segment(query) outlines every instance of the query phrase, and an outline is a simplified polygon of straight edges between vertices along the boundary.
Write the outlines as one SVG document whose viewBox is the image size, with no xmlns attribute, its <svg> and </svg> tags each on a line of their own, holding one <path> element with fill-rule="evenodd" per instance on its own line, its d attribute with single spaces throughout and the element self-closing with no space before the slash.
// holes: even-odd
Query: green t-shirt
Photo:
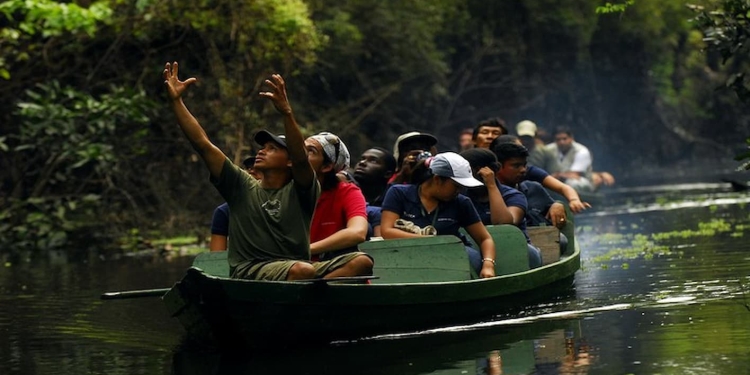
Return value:
<svg viewBox="0 0 750 375">
<path fill-rule="evenodd" d="M 231 236 L 228 245 L 228 257 L 233 276 L 238 269 L 243 269 L 259 262 L 274 260 L 310 260 L 310 225 L 317 200 L 320 194 L 320 186 L 316 179 L 309 188 L 301 188 L 292 179 L 280 189 L 262 189 L 259 181 L 232 163 L 227 157 L 224 163 L 220 177 L 213 182 L 219 192 L 229 205 L 229 232 Z"/>
</svg>

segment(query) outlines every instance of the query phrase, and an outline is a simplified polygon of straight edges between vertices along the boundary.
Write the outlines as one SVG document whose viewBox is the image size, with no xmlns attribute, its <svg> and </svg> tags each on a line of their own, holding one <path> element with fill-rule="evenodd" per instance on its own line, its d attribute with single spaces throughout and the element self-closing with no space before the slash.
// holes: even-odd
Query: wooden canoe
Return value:
<svg viewBox="0 0 750 375">
<path fill-rule="evenodd" d="M 569 289 L 575 273 L 580 267 L 580 251 L 573 237 L 573 221 L 563 231 L 569 238 L 569 251 L 556 262 L 532 270 L 528 269 L 526 244 L 523 234 L 513 225 L 488 226 L 498 248 L 496 271 L 499 276 L 487 279 L 473 279 L 463 245 L 455 236 L 444 236 L 367 242 L 360 247 L 375 260 L 374 276 L 380 277 L 367 284 L 241 280 L 228 278 L 226 252 L 205 253 L 198 256 L 182 280 L 174 285 L 163 298 L 170 314 L 178 319 L 192 338 L 221 345 L 236 345 L 265 346 L 271 343 L 299 343 L 347 340 L 388 333 L 410 332 L 485 319 L 532 301 L 547 298 L 561 287 Z"/>
</svg>

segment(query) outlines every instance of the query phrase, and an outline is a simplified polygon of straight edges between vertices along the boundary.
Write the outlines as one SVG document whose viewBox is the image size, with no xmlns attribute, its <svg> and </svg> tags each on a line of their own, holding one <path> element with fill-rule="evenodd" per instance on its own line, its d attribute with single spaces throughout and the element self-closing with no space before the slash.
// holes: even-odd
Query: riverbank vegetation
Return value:
<svg viewBox="0 0 750 375">
<path fill-rule="evenodd" d="M 373 145 L 389 147 L 398 134 L 412 130 L 428 131 L 441 138 L 440 149 L 455 148 L 459 131 L 487 117 L 501 116 L 510 124 L 529 118 L 546 130 L 564 124 L 576 129 L 576 139 L 589 146 L 596 157 L 597 168 L 627 176 L 645 165 L 686 166 L 702 161 L 734 156 L 750 130 L 747 112 L 730 90 L 715 90 L 748 66 L 739 49 L 727 64 L 721 50 L 707 49 L 694 12 L 678 0 L 628 2 L 621 12 L 596 12 L 605 2 L 593 0 L 492 2 L 473 0 L 444 0 L 421 2 L 353 0 L 344 3 L 330 0 L 179 1 L 55 0 L 0 0 L 0 182 L 0 251 L 62 247 L 127 249 L 133 245 L 133 230 L 145 241 L 155 237 L 189 235 L 201 241 L 206 238 L 212 210 L 221 200 L 208 181 L 206 171 L 178 130 L 166 106 L 160 74 L 166 61 L 180 61 L 182 77 L 195 76 L 200 80 L 186 99 L 214 142 L 236 163 L 252 151 L 251 135 L 260 128 L 281 131 L 280 121 L 257 96 L 263 79 L 273 71 L 286 76 L 297 117 L 307 133 L 329 130 L 345 139 L 354 155 Z M 704 0 L 695 5 L 714 6 L 714 1 Z"/>
</svg>

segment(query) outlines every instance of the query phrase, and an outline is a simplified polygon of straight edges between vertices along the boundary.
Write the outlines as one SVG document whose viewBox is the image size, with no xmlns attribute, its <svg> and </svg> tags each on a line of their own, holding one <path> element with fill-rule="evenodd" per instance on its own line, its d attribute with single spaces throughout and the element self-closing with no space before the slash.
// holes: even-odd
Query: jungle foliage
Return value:
<svg viewBox="0 0 750 375">
<path fill-rule="evenodd" d="M 728 60 L 732 59 L 730 74 L 725 84 L 727 88 L 731 88 L 744 103 L 750 104 L 750 91 L 745 81 L 745 77 L 747 70 L 745 59 L 750 53 L 748 42 L 750 38 L 750 1 L 744 0 L 721 0 L 717 7 L 715 3 L 708 7 L 697 5 L 689 5 L 697 14 L 694 20 L 697 26 L 702 32 L 708 49 L 719 53 L 722 59 L 722 63 L 726 64 Z M 739 169 L 750 170 L 750 135 L 746 140 L 748 150 L 736 157 L 737 161 L 748 160 Z"/>
<path fill-rule="evenodd" d="M 578 140 L 592 148 L 598 168 L 625 174 L 637 167 L 656 164 L 668 165 L 733 155 L 738 140 L 750 133 L 746 111 L 731 93 L 713 90 L 746 65 L 739 54 L 726 65 L 720 52 L 708 49 L 692 18 L 696 15 L 679 0 L 627 2 L 621 12 L 596 12 L 605 2 L 594 0 L 530 0 L 508 1 L 452 0 L 418 1 L 247 0 L 177 1 L 149 0 L 10 0 L 0 1 L 0 89 L 0 245 L 3 250 L 26 247 L 97 246 L 129 233 L 198 234 L 205 238 L 211 211 L 221 200 L 208 181 L 206 171 L 180 133 L 165 103 L 161 74 L 165 61 L 180 61 L 181 77 L 196 76 L 199 84 L 191 88 L 185 100 L 214 142 L 235 162 L 251 151 L 251 135 L 261 127 L 281 131 L 280 119 L 257 94 L 266 75 L 277 71 L 286 77 L 296 115 L 307 133 L 329 130 L 341 135 L 355 155 L 372 145 L 390 146 L 397 135 L 410 130 L 428 131 L 441 138 L 440 149 L 453 149 L 459 131 L 489 117 L 500 116 L 510 124 L 529 118 L 547 130 L 563 124 L 574 127 Z M 698 5 L 715 5 L 707 0 Z"/>
</svg>

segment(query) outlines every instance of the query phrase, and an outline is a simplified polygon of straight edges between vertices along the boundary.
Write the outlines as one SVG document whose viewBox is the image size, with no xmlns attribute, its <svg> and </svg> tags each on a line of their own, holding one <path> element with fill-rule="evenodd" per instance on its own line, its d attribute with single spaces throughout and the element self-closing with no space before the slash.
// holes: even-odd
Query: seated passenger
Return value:
<svg viewBox="0 0 750 375">
<path fill-rule="evenodd" d="M 463 151 L 474 147 L 473 136 L 473 128 L 465 128 L 460 132 L 459 137 L 459 151 Z"/>
<path fill-rule="evenodd" d="M 560 170 L 548 170 L 552 175 L 580 192 L 590 192 L 595 190 L 591 180 L 592 176 L 592 157 L 590 151 L 584 145 L 575 142 L 572 131 L 566 127 L 558 127 L 555 132 L 555 142 L 544 147 L 555 153 L 560 163 Z"/>
<path fill-rule="evenodd" d="M 546 171 L 556 171 L 560 170 L 560 166 L 558 158 L 554 151 L 547 148 L 541 143 L 537 137 L 537 128 L 536 124 L 528 120 L 520 121 L 516 126 L 516 132 L 521 143 L 529 152 L 528 164 L 538 167 Z"/>
<path fill-rule="evenodd" d="M 402 168 L 405 158 L 411 151 L 415 151 L 417 154 L 423 151 L 427 151 L 435 154 L 438 150 L 434 147 L 437 143 L 437 138 L 427 133 L 411 132 L 400 135 L 397 139 L 394 145 L 393 151 L 393 155 L 397 163 L 396 172 L 389 181 L 391 184 L 397 177 Z"/>
<path fill-rule="evenodd" d="M 259 181 L 231 162 L 222 151 L 210 141 L 201 125 L 184 104 L 182 96 L 186 89 L 198 80 L 191 78 L 181 81 L 178 77 L 178 63 L 166 64 L 163 73 L 164 83 L 178 124 L 187 139 L 203 160 L 217 189 L 230 207 L 230 230 L 232 238 L 228 246 L 228 259 L 231 277 L 256 280 L 298 280 L 363 275 L 372 274 L 372 259 L 354 254 L 346 254 L 328 262 L 310 263 L 309 241 L 310 237 L 309 228 L 315 205 L 320 192 L 320 186 L 306 154 L 303 137 L 287 99 L 285 82 L 280 75 L 274 74 L 264 82 L 269 89 L 259 94 L 269 99 L 284 119 L 284 136 L 279 136 L 260 130 L 253 138 L 262 147 L 258 152 L 255 167 L 262 176 Z"/>
<path fill-rule="evenodd" d="M 554 202 L 547 192 L 538 183 L 525 180 L 524 173 L 521 173 L 521 169 L 526 170 L 526 159 L 528 156 L 528 152 L 523 146 L 513 143 L 498 144 L 495 149 L 495 153 L 501 164 L 504 161 L 511 166 L 518 166 L 518 168 L 512 168 L 508 169 L 502 168 L 498 174 L 498 178 L 502 183 L 517 187 L 523 192 L 525 197 L 531 197 L 531 200 L 526 201 L 535 208 L 527 210 L 532 214 L 528 216 L 535 225 L 541 225 L 539 216 L 549 218 L 550 222 L 555 224 L 558 228 L 562 228 L 565 224 L 566 218 L 565 210 L 562 204 Z M 561 253 L 566 250 L 567 242 L 567 238 L 560 232 L 560 243 Z M 542 211 L 544 216 L 541 216 Z"/>
<path fill-rule="evenodd" d="M 498 137 L 505 134 L 509 134 L 504 120 L 497 118 L 490 118 L 479 123 L 475 128 L 473 132 L 472 138 L 475 148 L 489 148 L 491 143 Z"/>
<path fill-rule="evenodd" d="M 371 206 L 381 206 L 389 181 L 396 171 L 396 160 L 390 152 L 380 147 L 377 147 L 366 150 L 362 155 L 354 170 L 353 178 L 361 189 L 367 203 Z"/>
<path fill-rule="evenodd" d="M 472 201 L 482 221 L 486 225 L 511 224 L 517 226 L 524 234 L 528 247 L 529 268 L 535 268 L 541 266 L 542 262 L 540 250 L 534 246 L 531 242 L 526 229 L 526 216 L 528 204 L 525 195 L 518 190 L 496 180 L 496 173 L 503 173 L 501 169 L 512 170 L 512 166 L 508 163 L 499 163 L 494 153 L 486 149 L 476 148 L 460 153 L 470 164 L 475 176 L 480 175 L 486 185 L 469 189 L 467 195 Z"/>
<path fill-rule="evenodd" d="M 354 184 L 340 181 L 337 176 L 338 172 L 346 168 L 350 161 L 350 154 L 345 144 L 334 134 L 325 132 L 306 138 L 305 143 L 309 161 L 321 186 L 321 194 L 318 200 L 312 219 L 310 231 L 310 252 L 313 261 L 321 260 L 329 260 L 343 254 L 358 252 L 357 245 L 365 241 L 368 230 L 367 215 L 365 209 L 365 200 L 359 188 Z M 364 257 L 370 257 L 363 253 L 359 253 Z"/>
<path fill-rule="evenodd" d="M 572 212 L 579 213 L 586 209 L 592 207 L 589 203 L 581 201 L 580 197 L 577 191 L 570 186 L 563 183 L 542 169 L 533 165 L 527 166 L 527 170 L 523 180 L 534 181 L 540 183 L 547 189 L 559 194 L 567 200 Z M 500 159 L 497 148 L 500 144 L 509 143 L 523 146 L 517 137 L 510 135 L 503 135 L 494 141 L 491 149 L 496 155 Z"/>
<path fill-rule="evenodd" d="M 448 152 L 420 161 L 414 171 L 412 185 L 393 185 L 387 192 L 382 206 L 381 231 L 384 239 L 421 237 L 428 234 L 451 235 L 462 238 L 459 230 L 462 226 L 480 247 L 480 252 L 466 245 L 470 265 L 481 278 L 494 277 L 495 249 L 494 241 L 480 219 L 470 200 L 459 192 L 465 187 L 481 186 L 483 184 L 473 177 L 468 162 L 457 153 Z M 420 233 L 408 232 L 399 228 L 404 226 L 408 229 L 418 229 Z"/>
</svg>

